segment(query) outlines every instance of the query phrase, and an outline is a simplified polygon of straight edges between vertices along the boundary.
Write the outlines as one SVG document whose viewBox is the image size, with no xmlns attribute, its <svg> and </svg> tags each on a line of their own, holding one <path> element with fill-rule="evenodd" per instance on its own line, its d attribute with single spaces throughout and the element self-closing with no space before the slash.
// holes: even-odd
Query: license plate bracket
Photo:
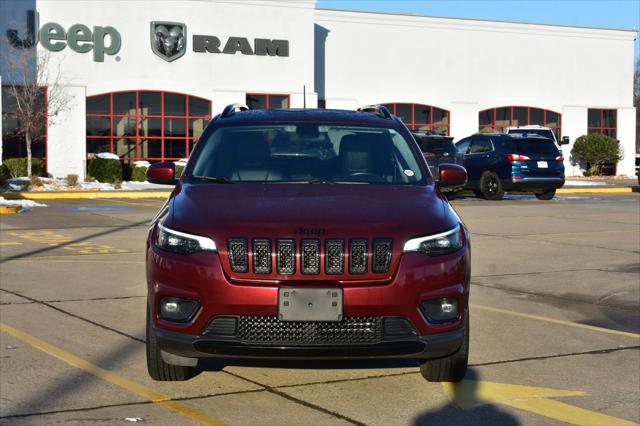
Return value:
<svg viewBox="0 0 640 426">
<path fill-rule="evenodd" d="M 339 288 L 296 288 L 284 287 L 278 289 L 278 318 L 282 321 L 328 321 L 337 322 L 342 320 L 343 316 L 343 290 Z"/>
</svg>

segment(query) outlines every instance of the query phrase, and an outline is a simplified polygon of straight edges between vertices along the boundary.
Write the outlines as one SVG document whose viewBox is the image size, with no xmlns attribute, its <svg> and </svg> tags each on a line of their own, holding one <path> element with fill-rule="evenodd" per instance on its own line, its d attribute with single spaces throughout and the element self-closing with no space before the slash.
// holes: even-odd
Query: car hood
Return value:
<svg viewBox="0 0 640 426">
<path fill-rule="evenodd" d="M 395 240 L 436 233 L 454 227 L 459 220 L 448 204 L 437 192 L 433 186 L 412 186 L 361 184 L 213 184 L 204 183 L 200 184 L 179 184 L 175 191 L 166 225 L 180 231 L 209 236 L 216 240 L 237 237 L 247 237 L 301 238 L 305 236 L 330 238 L 369 237 L 391 237 Z"/>
</svg>

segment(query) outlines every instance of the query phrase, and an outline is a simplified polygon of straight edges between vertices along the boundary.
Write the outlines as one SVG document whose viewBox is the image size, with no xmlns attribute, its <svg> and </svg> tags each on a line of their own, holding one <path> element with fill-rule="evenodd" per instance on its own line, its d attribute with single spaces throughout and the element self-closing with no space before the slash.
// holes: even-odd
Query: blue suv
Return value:
<svg viewBox="0 0 640 426">
<path fill-rule="evenodd" d="M 549 200 L 553 198 L 557 188 L 563 187 L 565 180 L 563 158 L 562 154 L 558 147 L 552 140 L 535 135 L 476 134 L 457 142 L 456 147 L 458 152 L 464 154 L 464 165 L 468 174 L 468 182 L 465 188 L 473 190 L 476 195 L 489 200 L 498 200 L 503 198 L 505 191 L 528 192 L 533 193 L 539 200 Z"/>
</svg>

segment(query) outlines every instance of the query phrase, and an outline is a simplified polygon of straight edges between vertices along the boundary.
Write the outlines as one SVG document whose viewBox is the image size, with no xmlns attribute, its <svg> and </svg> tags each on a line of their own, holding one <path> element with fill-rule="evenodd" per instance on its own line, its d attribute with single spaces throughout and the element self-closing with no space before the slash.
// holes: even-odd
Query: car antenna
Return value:
<svg viewBox="0 0 640 426">
<path fill-rule="evenodd" d="M 303 108 L 306 109 L 306 85 L 303 85 Z"/>
</svg>

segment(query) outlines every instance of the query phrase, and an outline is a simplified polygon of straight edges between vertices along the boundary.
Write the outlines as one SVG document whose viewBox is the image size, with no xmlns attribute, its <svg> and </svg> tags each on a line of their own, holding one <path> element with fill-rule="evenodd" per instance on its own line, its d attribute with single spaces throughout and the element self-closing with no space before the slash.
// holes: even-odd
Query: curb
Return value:
<svg viewBox="0 0 640 426">
<path fill-rule="evenodd" d="M 3 198 L 10 200 L 22 199 L 41 200 L 72 199 L 101 199 L 124 198 L 132 199 L 153 198 L 168 198 L 171 193 L 171 191 L 88 191 L 84 192 L 27 192 L 5 193 L 0 194 Z"/>
<path fill-rule="evenodd" d="M 591 193 L 625 193 L 640 192 L 640 188 L 634 187 L 619 187 L 607 188 L 575 187 L 562 187 L 564 188 L 557 189 L 555 193 L 562 194 L 568 194 Z"/>
<path fill-rule="evenodd" d="M 0 206 L 0 215 L 16 214 L 17 213 L 23 208 L 19 205 L 15 205 L 17 206 Z"/>
</svg>

